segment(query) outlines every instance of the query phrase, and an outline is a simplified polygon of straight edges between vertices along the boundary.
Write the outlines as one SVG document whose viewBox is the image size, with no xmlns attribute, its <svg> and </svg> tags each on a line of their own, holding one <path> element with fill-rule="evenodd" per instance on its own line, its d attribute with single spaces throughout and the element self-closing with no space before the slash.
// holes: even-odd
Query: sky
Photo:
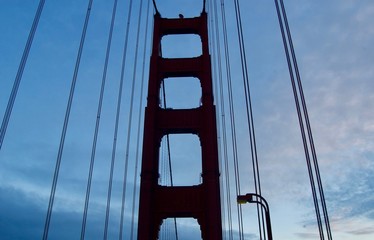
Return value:
<svg viewBox="0 0 374 240">
<path fill-rule="evenodd" d="M 372 67 L 374 63 L 374 28 L 371 23 L 374 16 L 374 1 L 335 0 L 327 1 L 285 0 L 290 25 L 307 103 L 334 240 L 365 240 L 374 238 L 374 71 Z M 47 0 L 45 5 L 26 66 L 0 155 L 0 239 L 40 239 L 42 235 L 67 101 L 88 1 L 65 1 Z M 250 1 L 240 1 L 251 91 L 263 196 L 269 203 L 274 239 L 319 239 L 307 171 L 287 67 L 273 0 Z M 93 5 L 63 154 L 49 234 L 50 239 L 79 239 L 83 208 L 97 107 L 113 1 L 96 0 Z M 122 182 L 125 164 L 132 79 L 136 88 L 128 156 L 129 166 L 124 231 L 125 239 L 129 239 L 133 203 L 131 198 L 135 177 L 138 185 L 139 174 L 133 175 L 136 163 L 138 115 L 143 112 L 146 99 L 145 89 L 140 109 L 140 88 L 142 79 L 143 47 L 145 43 L 144 77 L 147 82 L 150 51 L 149 35 L 145 36 L 146 0 L 143 6 L 138 57 L 135 62 L 139 1 L 135 1 L 130 30 L 130 38 L 126 59 L 124 96 L 122 102 L 109 225 L 109 240 L 118 237 Z M 129 1 L 120 1 L 115 24 L 100 126 L 87 222 L 86 239 L 102 239 L 103 233 L 115 114 Z M 3 116 L 39 0 L 0 0 L 0 118 Z M 233 1 L 225 1 L 237 130 L 241 193 L 253 192 L 253 186 L 242 84 L 233 5 Z M 177 185 L 199 184 L 199 141 L 195 135 L 171 136 L 171 152 L 173 159 L 173 177 Z M 197 107 L 199 103 L 199 85 L 197 79 L 189 78 L 179 85 L 170 79 L 165 80 L 168 107 L 179 108 Z M 185 38 L 165 38 L 161 44 L 166 57 L 195 56 L 200 54 L 196 35 Z M 180 12 L 186 17 L 197 16 L 201 10 L 201 0 L 159 1 L 158 6 L 163 17 L 177 17 Z M 243 206 L 245 239 L 258 239 L 255 207 L 248 204 Z M 178 219 L 179 239 L 195 239 L 199 232 L 193 219 Z M 162 162 L 160 175 L 167 175 L 166 163 Z M 229 124 L 227 94 L 224 88 L 227 120 Z M 164 160 L 166 151 L 163 146 L 160 156 Z M 169 184 L 165 178 L 159 184 Z"/>
</svg>

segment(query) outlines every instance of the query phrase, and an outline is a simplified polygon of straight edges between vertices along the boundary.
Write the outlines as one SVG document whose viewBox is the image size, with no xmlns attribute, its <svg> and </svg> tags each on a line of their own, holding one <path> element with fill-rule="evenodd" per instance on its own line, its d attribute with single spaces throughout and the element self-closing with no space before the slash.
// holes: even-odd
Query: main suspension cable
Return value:
<svg viewBox="0 0 374 240">
<path fill-rule="evenodd" d="M 130 24 L 131 20 L 132 6 L 133 1 L 130 0 L 129 3 L 127 23 L 125 33 L 124 47 L 123 51 L 121 67 L 120 83 L 119 88 L 117 99 L 117 105 L 116 114 L 115 127 L 113 139 L 112 150 L 110 170 L 110 175 L 108 185 L 108 191 L 107 198 L 106 211 L 104 229 L 104 239 L 106 240 L 107 238 L 109 218 L 110 211 L 111 199 L 113 179 L 113 175 L 116 155 L 118 130 L 122 101 L 124 77 L 124 72 L 126 64 L 126 58 L 128 45 L 129 33 Z"/>
<path fill-rule="evenodd" d="M 111 47 L 112 41 L 113 30 L 115 21 L 117 5 L 118 0 L 114 0 L 111 21 L 109 34 L 107 43 L 105 60 L 102 78 L 101 85 L 99 100 L 96 119 L 94 134 L 92 146 L 90 163 L 89 170 L 89 174 L 87 184 L 85 201 L 83 217 L 81 231 L 81 240 L 85 239 L 85 233 L 86 225 L 90 195 L 92 182 L 92 178 L 95 160 L 97 146 L 97 142 L 100 124 L 101 114 L 105 88 L 107 72 L 108 65 Z"/>
<path fill-rule="evenodd" d="M 324 238 L 323 229 L 321 221 L 321 216 L 320 214 L 318 201 L 313 176 L 311 165 L 310 158 L 306 141 L 305 131 L 301 114 L 299 99 L 298 99 L 295 81 L 290 58 L 289 53 L 287 40 L 284 32 L 284 28 L 281 14 L 279 9 L 278 0 L 275 0 L 280 27 L 287 60 L 291 81 L 296 107 L 300 128 L 302 134 L 302 138 L 307 164 L 313 199 L 315 209 L 316 213 L 318 227 L 321 240 L 325 239 Z"/>
<path fill-rule="evenodd" d="M 67 107 L 65 115 L 58 153 L 54 174 L 53 179 L 49 202 L 45 223 L 43 236 L 43 240 L 47 240 L 48 236 L 50 223 L 52 212 L 57 184 L 63 151 L 65 140 L 71 109 L 74 95 L 75 87 L 77 80 L 78 73 L 85 40 L 87 30 L 91 11 L 93 0 L 89 0 L 86 15 L 82 33 L 78 52 L 72 81 L 70 91 Z"/>
<path fill-rule="evenodd" d="M 312 192 L 315 208 L 320 238 L 324 239 L 325 234 L 322 224 L 321 215 L 319 210 L 318 197 L 316 191 L 312 165 L 309 152 L 308 142 L 311 150 L 314 169 L 314 173 L 316 177 L 322 209 L 324 216 L 325 226 L 327 233 L 327 239 L 332 240 L 332 235 L 328 215 L 319 168 L 318 166 L 318 162 L 315 148 L 305 99 L 303 91 L 301 79 L 299 71 L 291 34 L 287 18 L 287 16 L 283 0 L 275 0 L 275 3 L 285 51 L 292 85 L 299 122 L 304 148 Z M 303 119 L 305 122 L 309 142 L 307 140 Z M 303 110 L 303 112 L 301 112 L 299 101 L 299 94 Z M 286 28 L 287 38 L 283 29 Z M 279 2 L 281 7 L 282 14 L 280 13 Z M 294 71 L 295 72 L 297 83 L 295 81 Z M 292 64 L 290 57 L 290 52 L 292 57 Z M 290 51 L 288 48 L 289 45 Z"/>
<path fill-rule="evenodd" d="M 14 104 L 22 77 L 27 61 L 28 57 L 33 41 L 38 25 L 44 6 L 46 0 L 40 0 L 33 22 L 23 53 L 18 69 L 14 82 L 10 96 L 7 105 L 2 122 L 0 130 L 0 150 L 1 150 L 3 142 L 8 125 L 10 119 Z"/>
<path fill-rule="evenodd" d="M 321 199 L 322 208 L 324 215 L 325 222 L 328 238 L 328 239 L 332 239 L 332 235 L 329 220 L 327 208 L 325 200 L 322 182 L 319 169 L 316 151 L 315 149 L 313 137 L 307 109 L 300 75 L 299 71 L 295 52 L 292 40 L 292 38 L 287 18 L 287 16 L 283 0 L 281 2 L 280 1 L 284 20 L 288 37 L 290 43 L 290 47 L 295 71 L 300 95 L 306 123 L 308 134 L 313 160 L 317 182 L 318 184 L 319 192 Z"/>
</svg>

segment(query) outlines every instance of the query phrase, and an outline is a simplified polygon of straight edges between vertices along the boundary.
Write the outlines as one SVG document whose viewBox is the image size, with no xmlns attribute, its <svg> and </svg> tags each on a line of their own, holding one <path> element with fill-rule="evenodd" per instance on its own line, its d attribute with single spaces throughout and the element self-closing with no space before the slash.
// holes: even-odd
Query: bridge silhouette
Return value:
<svg viewBox="0 0 374 240">
<path fill-rule="evenodd" d="M 241 20 L 248 7 L 236 0 L 226 6 L 223 1 L 193 1 L 192 6 L 159 1 L 112 1 L 108 3 L 87 1 L 87 6 L 81 3 L 70 3 L 63 8 L 41 0 L 38 5 L 12 87 L 8 87 L 9 92 L 1 128 L 0 143 L 0 160 L 8 167 L 14 161 L 19 164 L 15 171 L 27 175 L 23 182 L 13 185 L 34 196 L 40 209 L 32 214 L 27 207 L 20 210 L 36 217 L 34 227 L 43 239 L 75 238 L 88 239 L 197 239 L 272 239 L 270 212 L 273 200 L 266 202 L 268 192 L 261 185 L 283 185 L 281 177 L 274 182 L 268 182 L 267 176 L 260 173 L 262 163 L 257 144 L 257 131 L 252 99 L 260 97 L 251 89 L 261 84 L 250 84 L 248 42 L 244 26 L 251 25 Z M 316 231 L 323 240 L 332 238 L 317 157 L 285 7 L 283 1 L 275 0 L 276 14 L 272 19 L 279 24 L 285 56 L 288 68 L 298 121 L 293 124 L 300 128 L 302 136 L 300 147 L 305 154 L 307 169 L 299 169 L 310 179 L 311 195 L 310 200 L 316 215 Z M 240 205 L 246 202 L 253 203 L 246 206 Z"/>
</svg>

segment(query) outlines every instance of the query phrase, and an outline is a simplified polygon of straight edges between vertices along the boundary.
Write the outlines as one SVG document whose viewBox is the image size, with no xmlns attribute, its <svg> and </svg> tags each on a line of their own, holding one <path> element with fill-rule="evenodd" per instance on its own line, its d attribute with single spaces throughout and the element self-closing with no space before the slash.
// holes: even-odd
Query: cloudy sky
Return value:
<svg viewBox="0 0 374 240">
<path fill-rule="evenodd" d="M 287 10 L 307 102 L 334 239 L 351 240 L 373 239 L 374 235 L 374 69 L 374 28 L 371 23 L 374 16 L 374 2 L 370 0 L 334 0 L 328 1 L 284 0 Z M 42 235 L 67 101 L 88 1 L 65 1 L 47 0 L 29 56 L 0 155 L 0 239 L 40 239 Z M 268 0 L 240 1 L 252 96 L 263 196 L 269 201 L 274 239 L 319 239 L 312 198 L 282 42 L 273 1 Z M 78 239 L 80 235 L 83 208 L 97 107 L 113 2 L 96 0 L 93 5 L 65 144 L 50 228 L 50 239 Z M 132 212 L 137 130 L 142 74 L 144 41 L 150 37 L 144 34 L 147 0 L 143 5 L 137 68 L 134 75 L 135 54 L 139 2 L 134 0 L 125 73 L 125 85 L 121 111 L 109 225 L 109 239 L 118 238 L 123 172 L 125 163 L 132 81 L 135 77 L 135 96 L 128 157 L 129 167 L 125 209 L 124 239 L 129 239 Z M 86 239 L 101 239 L 103 234 L 116 104 L 120 77 L 122 55 L 129 3 L 120 0 L 113 35 L 113 42 L 109 63 L 87 221 Z M 0 117 L 3 117 L 22 54 L 39 0 L 0 0 Z M 253 186 L 241 76 L 237 42 L 233 1 L 225 1 L 235 106 L 242 193 L 253 192 Z M 176 185 L 199 184 L 199 141 L 193 135 L 171 136 L 171 152 L 173 160 L 173 176 Z M 199 89 L 197 79 L 186 79 L 187 84 L 178 86 L 169 80 L 165 82 L 168 105 L 175 108 L 197 107 L 199 103 Z M 201 10 L 201 0 L 159 1 L 159 10 L 164 17 L 177 17 L 180 12 L 186 17 L 198 15 Z M 194 36 L 186 39 L 163 39 L 163 54 L 172 57 L 199 54 Z M 243 205 L 246 239 L 258 239 L 254 206 Z M 181 239 L 195 239 L 199 232 L 193 220 L 177 220 Z M 147 80 L 150 42 L 148 40 L 145 61 L 145 80 Z M 160 158 L 164 159 L 166 150 L 162 149 Z M 191 171 L 185 172 L 187 160 Z M 165 169 L 165 163 L 161 163 L 160 168 Z M 167 175 L 167 169 L 159 174 Z M 144 94 L 142 112 L 146 97 Z"/>
</svg>

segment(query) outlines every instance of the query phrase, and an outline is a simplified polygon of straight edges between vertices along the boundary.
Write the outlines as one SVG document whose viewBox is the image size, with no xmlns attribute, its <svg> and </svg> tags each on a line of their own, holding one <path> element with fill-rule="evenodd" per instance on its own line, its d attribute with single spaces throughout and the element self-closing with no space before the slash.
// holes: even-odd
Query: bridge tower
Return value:
<svg viewBox="0 0 374 240">
<path fill-rule="evenodd" d="M 158 239 L 159 230 L 163 220 L 167 218 L 196 218 L 200 226 L 202 239 L 211 240 L 218 240 L 222 239 L 219 175 L 216 118 L 212 87 L 211 65 L 208 44 L 207 14 L 204 9 L 199 17 L 171 19 L 164 18 L 157 12 L 154 16 L 153 48 L 151 57 L 147 104 L 145 112 L 144 132 L 138 224 L 138 240 L 151 240 Z M 202 181 L 199 185 L 185 186 L 162 186 L 158 184 L 159 172 L 159 151 L 162 137 L 168 134 L 190 134 L 197 134 L 200 140 L 201 150 Z M 195 77 L 199 79 L 202 91 L 201 103 L 199 107 L 191 109 L 164 109 L 160 107 L 160 90 L 163 79 L 171 77 L 183 81 L 183 77 Z M 201 37 L 202 51 L 201 56 L 190 58 L 175 58 L 171 59 L 162 57 L 161 50 L 161 38 L 166 35 L 178 35 L 181 34 L 196 34 Z"/>
</svg>

